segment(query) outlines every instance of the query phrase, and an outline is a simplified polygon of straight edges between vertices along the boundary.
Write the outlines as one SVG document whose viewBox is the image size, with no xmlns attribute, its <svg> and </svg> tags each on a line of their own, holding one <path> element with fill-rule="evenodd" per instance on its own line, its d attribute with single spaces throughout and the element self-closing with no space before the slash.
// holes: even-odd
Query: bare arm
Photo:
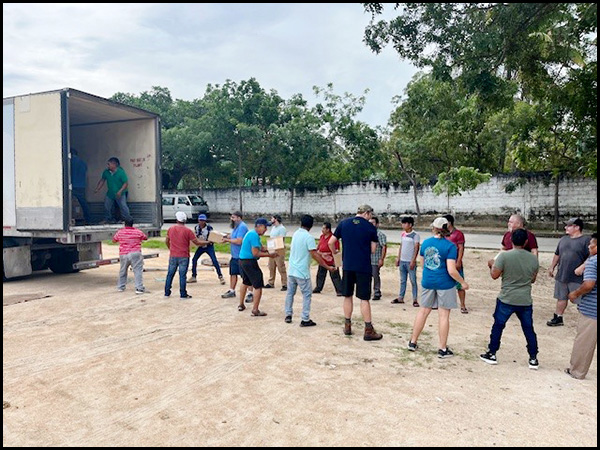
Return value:
<svg viewBox="0 0 600 450">
<path fill-rule="evenodd" d="M 463 290 L 467 290 L 469 289 L 469 285 L 459 273 L 456 267 L 456 260 L 450 259 L 449 258 L 446 262 L 446 266 L 449 274 L 454 280 L 461 284 Z"/>
<path fill-rule="evenodd" d="M 596 285 L 596 280 L 585 280 L 579 288 L 574 291 L 570 292 L 568 295 L 569 300 L 572 302 L 576 299 L 582 295 L 586 294 L 593 290 L 593 289 Z"/>
<path fill-rule="evenodd" d="M 548 274 L 550 277 L 554 277 L 554 271 L 556 267 L 558 264 L 560 258 L 558 254 L 557 256 L 556 253 L 553 257 L 552 262 L 548 269 Z"/>
<path fill-rule="evenodd" d="M 410 263 L 410 267 L 409 265 L 410 270 L 412 270 L 416 267 L 417 257 L 419 255 L 420 243 L 416 243 L 414 249 L 413 257 Z"/>
<path fill-rule="evenodd" d="M 387 245 L 386 245 L 382 247 L 382 254 L 380 259 L 378 263 L 379 267 L 382 267 L 384 264 L 385 259 L 387 252 Z"/>
<path fill-rule="evenodd" d="M 575 275 L 579 276 L 583 275 L 585 268 L 585 262 L 584 262 L 574 270 Z"/>
<path fill-rule="evenodd" d="M 457 245 L 458 255 L 456 260 L 456 264 L 457 270 L 460 270 L 462 267 L 462 261 L 464 253 L 464 250 L 465 248 L 463 243 Z"/>
<path fill-rule="evenodd" d="M 398 254 L 395 265 L 398 267 L 400 265 L 401 255 L 402 244 L 400 243 L 399 249 L 398 250 Z"/>
<path fill-rule="evenodd" d="M 531 249 L 531 253 L 534 255 L 539 258 L 539 253 L 538 248 L 533 248 L 535 249 Z"/>
<path fill-rule="evenodd" d="M 266 257 L 276 257 L 278 253 L 270 253 L 258 247 L 252 247 L 252 253 L 255 258 Z"/>
<path fill-rule="evenodd" d="M 167 234 L 165 241 L 165 243 L 168 249 L 170 249 L 170 239 L 168 235 Z"/>
<path fill-rule="evenodd" d="M 330 271 L 334 271 L 336 270 L 335 266 L 331 266 L 325 262 L 325 261 L 320 254 L 320 253 L 315 250 L 310 250 L 311 255 L 314 260 L 321 266 L 329 270 Z"/>
<path fill-rule="evenodd" d="M 377 248 L 378 242 L 371 242 L 371 254 L 374 254 L 376 252 Z"/>
<path fill-rule="evenodd" d="M 338 238 L 333 235 L 329 238 L 328 245 L 330 249 L 332 254 L 336 254 L 337 253 L 336 246 L 336 242 L 338 242 Z"/>
<path fill-rule="evenodd" d="M 116 198 L 120 198 L 123 192 L 127 189 L 128 185 L 128 182 L 125 182 L 119 190 L 115 193 Z"/>
<path fill-rule="evenodd" d="M 101 178 L 98 182 L 96 188 L 94 189 L 94 193 L 96 193 L 105 185 L 106 181 L 104 178 Z"/>
</svg>

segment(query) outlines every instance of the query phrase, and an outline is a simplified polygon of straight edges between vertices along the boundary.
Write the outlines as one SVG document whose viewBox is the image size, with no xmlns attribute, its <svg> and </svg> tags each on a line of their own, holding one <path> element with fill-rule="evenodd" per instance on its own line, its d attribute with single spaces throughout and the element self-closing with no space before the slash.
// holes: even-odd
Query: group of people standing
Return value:
<svg viewBox="0 0 600 450">
<path fill-rule="evenodd" d="M 292 323 L 294 298 L 299 287 L 303 300 L 300 326 L 307 327 L 317 325 L 310 317 L 312 294 L 321 293 L 329 272 L 337 296 L 343 297 L 344 335 L 353 335 L 352 320 L 355 295 L 360 301 L 360 310 L 364 323 L 364 341 L 377 341 L 384 336 L 373 327 L 370 300 L 379 300 L 381 296 L 379 271 L 385 260 L 387 241 L 369 205 L 360 205 L 355 216 L 342 220 L 333 231 L 330 223 L 324 222 L 318 244 L 309 232 L 315 223 L 311 215 L 302 216 L 299 228 L 292 237 L 287 269 L 285 262 L 285 250 L 269 251 L 260 241 L 271 225 L 271 237 L 286 235 L 281 216 L 275 215 L 269 220 L 259 217 L 250 231 L 239 210 L 231 214 L 232 231 L 222 239 L 231 244 L 231 257 L 229 262 L 230 284 L 222 298 L 235 298 L 238 276 L 242 278 L 238 310 L 245 311 L 245 303 L 252 303 L 251 316 L 267 316 L 259 309 L 263 288 L 274 288 L 277 269 L 281 278 L 281 290 L 286 291 L 284 322 Z M 411 282 L 413 306 L 419 307 L 407 347 L 409 351 L 417 351 L 419 337 L 432 310 L 438 310 L 438 358 L 452 358 L 453 352 L 448 346 L 450 311 L 460 306 L 461 312 L 468 313 L 465 303 L 465 293 L 470 287 L 465 279 L 462 261 L 465 241 L 464 234 L 454 227 L 454 217 L 447 215 L 436 219 L 430 224 L 433 236 L 421 242 L 419 235 L 413 228 L 414 219 L 408 216 L 401 219 L 403 233 L 396 263 L 400 276 L 400 294 L 391 303 L 404 303 L 408 278 Z M 552 327 L 564 325 L 563 315 L 569 300 L 579 305 L 579 322 L 570 365 L 564 372 L 577 379 L 584 378 L 592 362 L 597 340 L 596 249 L 597 235 L 583 236 L 583 220 L 574 217 L 565 226 L 566 235 L 559 242 L 547 274 L 555 278 L 556 313 L 546 324 Z M 533 325 L 533 305 L 531 290 L 539 271 L 537 240 L 531 231 L 525 229 L 523 217 L 515 214 L 508 220 L 508 230 L 503 237 L 499 254 L 488 262 L 491 278 L 502 280 L 500 292 L 497 296 L 488 349 L 480 357 L 486 364 L 497 364 L 496 355 L 506 323 L 514 313 L 520 321 L 527 344 L 528 364 L 531 369 L 539 368 L 537 338 Z M 179 270 L 180 298 L 191 299 L 186 289 L 186 277 L 190 256 L 190 243 L 198 246 L 193 259 L 191 282 L 196 282 L 196 267 L 199 256 L 205 252 L 210 256 L 221 283 L 225 283 L 212 243 L 208 239 L 211 228 L 203 214 L 199 216 L 195 232 L 185 226 L 187 218 L 183 212 L 177 212 L 177 224 L 168 229 L 166 241 L 170 254 L 164 296 L 170 296 L 174 274 Z M 113 240 L 121 244 L 120 251 L 126 255 L 140 251 L 138 246 L 145 237 L 141 232 L 135 232 L 131 221 L 126 221 L 124 229 L 118 231 Z M 136 293 L 146 292 L 141 282 L 142 260 L 135 257 L 122 258 L 118 289 L 124 291 L 128 264 L 134 268 Z M 266 285 L 258 261 L 262 257 L 269 257 L 269 280 Z M 422 264 L 421 295 L 419 299 L 416 272 L 418 254 Z M 319 264 L 314 290 L 312 286 L 310 270 L 311 258 Z M 342 277 L 335 262 L 336 256 L 341 250 L 342 256 Z"/>
</svg>

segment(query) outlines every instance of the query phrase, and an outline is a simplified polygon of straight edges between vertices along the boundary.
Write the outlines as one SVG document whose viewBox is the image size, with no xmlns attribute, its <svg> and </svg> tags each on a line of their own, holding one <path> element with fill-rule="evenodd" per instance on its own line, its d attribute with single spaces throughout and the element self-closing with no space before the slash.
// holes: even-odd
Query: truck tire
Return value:
<svg viewBox="0 0 600 450">
<path fill-rule="evenodd" d="M 52 272 L 61 274 L 78 272 L 79 270 L 73 268 L 73 264 L 79 261 L 78 252 L 75 250 L 64 250 L 54 250 L 48 264 L 49 267 Z"/>
</svg>

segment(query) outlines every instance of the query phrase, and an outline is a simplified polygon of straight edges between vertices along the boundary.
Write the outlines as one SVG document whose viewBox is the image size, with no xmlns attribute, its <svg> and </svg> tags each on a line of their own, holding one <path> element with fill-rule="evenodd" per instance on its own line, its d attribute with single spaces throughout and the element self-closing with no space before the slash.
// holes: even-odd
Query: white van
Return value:
<svg viewBox="0 0 600 450">
<path fill-rule="evenodd" d="M 201 196 L 196 194 L 168 193 L 162 193 L 162 207 L 163 221 L 176 220 L 175 214 L 179 211 L 185 212 L 189 221 L 196 220 L 199 214 L 206 214 L 208 217 L 209 208 L 206 201 Z"/>
</svg>

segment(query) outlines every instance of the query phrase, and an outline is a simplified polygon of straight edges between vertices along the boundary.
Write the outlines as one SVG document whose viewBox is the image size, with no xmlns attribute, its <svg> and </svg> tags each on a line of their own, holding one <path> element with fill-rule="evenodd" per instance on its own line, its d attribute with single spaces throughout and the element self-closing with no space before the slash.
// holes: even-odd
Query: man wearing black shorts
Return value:
<svg viewBox="0 0 600 450">
<path fill-rule="evenodd" d="M 361 301 L 361 311 L 365 324 L 364 341 L 382 340 L 382 334 L 376 332 L 372 325 L 371 318 L 371 309 L 369 301 L 371 297 L 371 281 L 372 277 L 371 254 L 376 252 L 378 240 L 377 230 L 369 221 L 373 214 L 373 208 L 368 205 L 362 205 L 358 207 L 356 216 L 342 220 L 338 225 L 333 235 L 328 242 L 332 253 L 336 254 L 335 244 L 338 240 L 342 239 L 342 265 L 343 269 L 342 286 L 342 293 L 345 297 L 343 306 L 345 319 L 344 335 L 351 335 L 351 321 L 353 309 L 353 302 L 354 288 L 356 285 L 356 295 Z"/>
<path fill-rule="evenodd" d="M 245 310 L 244 299 L 248 287 L 252 286 L 254 290 L 252 316 L 266 316 L 267 314 L 259 310 L 259 306 L 264 285 L 263 273 L 258 264 L 258 260 L 261 256 L 268 257 L 276 257 L 276 253 L 272 254 L 268 253 L 261 243 L 260 237 L 266 232 L 269 222 L 263 218 L 258 218 L 255 222 L 255 229 L 247 232 L 243 239 L 239 255 L 239 260 L 242 278 L 242 284 L 240 292 L 240 302 L 238 308 L 239 312 Z"/>
</svg>

